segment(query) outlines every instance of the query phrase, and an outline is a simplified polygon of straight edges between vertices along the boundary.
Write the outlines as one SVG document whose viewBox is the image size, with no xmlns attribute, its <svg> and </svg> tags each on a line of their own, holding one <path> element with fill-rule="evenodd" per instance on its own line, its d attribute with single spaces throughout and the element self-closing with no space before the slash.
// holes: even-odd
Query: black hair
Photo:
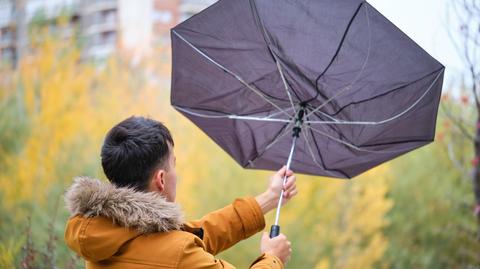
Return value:
<svg viewBox="0 0 480 269">
<path fill-rule="evenodd" d="M 119 123 L 108 132 L 105 138 L 101 151 L 101 161 L 104 172 L 110 182 L 120 187 L 131 187 L 141 191 L 146 191 L 149 185 L 149 181 L 153 172 L 157 169 L 164 167 L 168 170 L 168 163 L 166 166 L 170 152 L 170 148 L 174 145 L 172 137 L 168 129 L 162 123 L 149 118 L 133 116 Z"/>
</svg>

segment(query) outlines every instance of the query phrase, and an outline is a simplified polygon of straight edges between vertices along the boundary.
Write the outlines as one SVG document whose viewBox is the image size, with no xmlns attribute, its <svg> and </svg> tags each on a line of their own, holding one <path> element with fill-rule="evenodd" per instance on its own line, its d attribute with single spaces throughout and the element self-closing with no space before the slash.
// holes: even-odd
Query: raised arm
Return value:
<svg viewBox="0 0 480 269">
<path fill-rule="evenodd" d="M 259 205 L 253 197 L 246 197 L 248 198 L 236 199 L 232 204 L 208 214 L 199 220 L 193 221 L 186 223 L 186 228 L 201 228 L 203 231 L 203 241 L 205 245 L 205 250 L 214 255 L 232 246 L 241 240 L 245 239 L 262 230 L 265 226 L 264 216 Z"/>
<path fill-rule="evenodd" d="M 208 214 L 199 220 L 186 223 L 186 229 L 202 228 L 203 232 L 203 242 L 205 243 L 206 251 L 214 255 L 232 246 L 241 240 L 245 239 L 264 229 L 265 225 L 264 215 L 276 207 L 281 190 L 283 186 L 283 176 L 287 173 L 287 181 L 284 187 L 284 194 L 283 205 L 298 193 L 297 192 L 295 181 L 295 177 L 292 171 L 286 172 L 286 167 L 283 167 L 270 178 L 266 191 L 254 198 L 250 197 L 235 200 L 232 204 L 221 209 Z"/>
</svg>

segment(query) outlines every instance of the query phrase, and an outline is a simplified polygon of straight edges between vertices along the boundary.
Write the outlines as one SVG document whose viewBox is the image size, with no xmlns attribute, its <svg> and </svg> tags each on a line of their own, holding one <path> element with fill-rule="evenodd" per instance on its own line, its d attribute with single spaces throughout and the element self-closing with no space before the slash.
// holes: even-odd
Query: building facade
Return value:
<svg viewBox="0 0 480 269">
<path fill-rule="evenodd" d="M 152 47 L 168 44 L 170 29 L 180 22 L 199 12 L 216 1 L 214 0 L 76 0 L 0 0 L 0 61 L 14 63 L 23 55 L 28 48 L 29 38 L 29 30 L 33 24 L 47 27 L 54 32 L 60 32 L 60 36 L 68 37 L 77 32 L 82 40 L 82 57 L 90 59 L 104 59 L 116 51 L 125 50 L 141 57 L 149 53 Z M 68 23 L 60 27 L 55 23 L 60 16 L 66 16 L 70 19 Z"/>
</svg>

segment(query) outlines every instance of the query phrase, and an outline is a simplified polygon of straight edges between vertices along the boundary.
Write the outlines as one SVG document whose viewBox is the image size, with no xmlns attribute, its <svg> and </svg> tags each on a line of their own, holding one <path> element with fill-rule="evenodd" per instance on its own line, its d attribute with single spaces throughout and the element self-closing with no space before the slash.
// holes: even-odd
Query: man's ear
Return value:
<svg viewBox="0 0 480 269">
<path fill-rule="evenodd" d="M 165 170 L 161 169 L 159 169 L 154 173 L 153 178 L 153 185 L 156 190 L 160 192 L 163 192 L 165 188 Z"/>
</svg>

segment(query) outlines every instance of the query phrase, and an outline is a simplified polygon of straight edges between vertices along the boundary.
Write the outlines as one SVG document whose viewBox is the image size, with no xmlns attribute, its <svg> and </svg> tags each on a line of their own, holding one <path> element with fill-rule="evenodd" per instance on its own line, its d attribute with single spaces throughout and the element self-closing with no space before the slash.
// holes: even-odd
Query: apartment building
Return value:
<svg viewBox="0 0 480 269">
<path fill-rule="evenodd" d="M 0 0 L 0 61 L 15 63 L 28 46 L 28 27 L 33 23 L 40 24 L 66 37 L 78 32 L 83 42 L 82 56 L 89 59 L 104 59 L 118 50 L 124 50 L 140 57 L 148 54 L 152 47 L 169 44 L 169 30 L 178 23 L 201 11 L 217 0 L 79 0 Z M 70 18 L 69 22 L 60 28 L 55 24 L 56 18 L 66 14 Z"/>
<path fill-rule="evenodd" d="M 119 34 L 121 30 L 119 26 L 119 10 L 120 8 L 118 0 L 80 0 L 79 3 L 81 35 L 84 41 L 83 56 L 87 58 L 98 59 L 103 59 L 115 52 L 119 44 Z"/>
</svg>

